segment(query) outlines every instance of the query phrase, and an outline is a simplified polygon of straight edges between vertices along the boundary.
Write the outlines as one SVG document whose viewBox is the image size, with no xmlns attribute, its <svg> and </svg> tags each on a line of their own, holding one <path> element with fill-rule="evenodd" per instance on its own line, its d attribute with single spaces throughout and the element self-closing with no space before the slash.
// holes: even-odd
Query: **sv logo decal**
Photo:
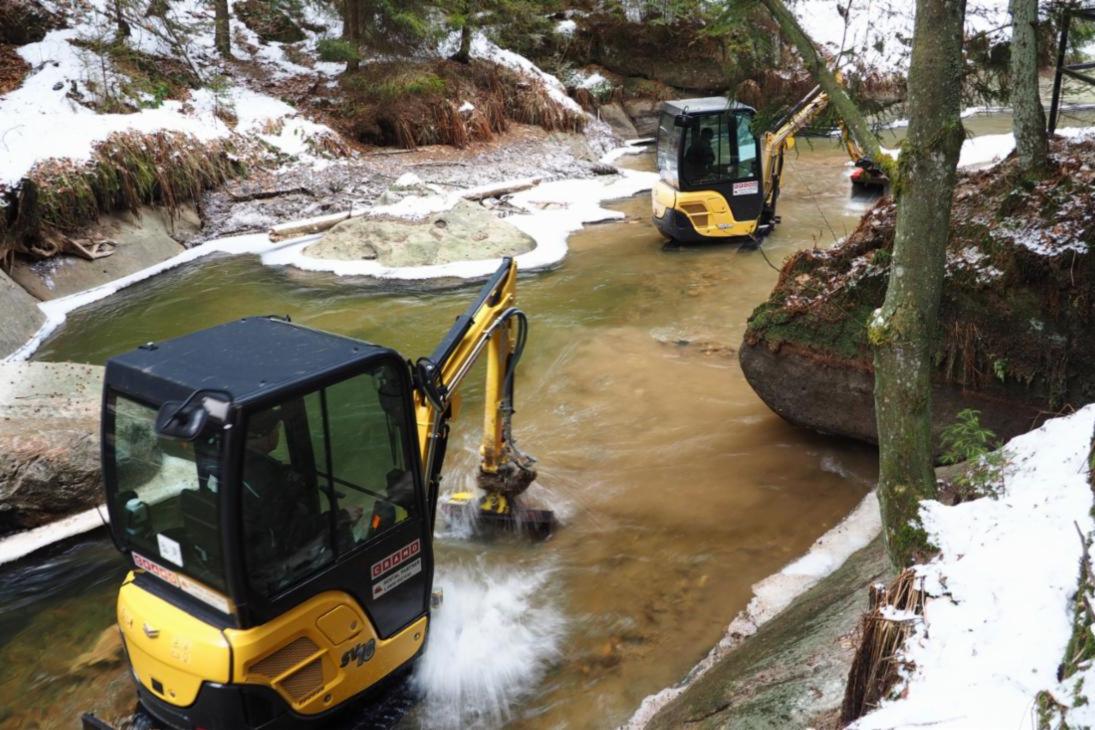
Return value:
<svg viewBox="0 0 1095 730">
<path fill-rule="evenodd" d="M 369 642 L 357 645 L 344 653 L 341 658 L 340 668 L 344 668 L 352 661 L 356 661 L 356 665 L 360 667 L 366 662 L 372 659 L 375 654 L 375 640 L 370 640 Z"/>
</svg>

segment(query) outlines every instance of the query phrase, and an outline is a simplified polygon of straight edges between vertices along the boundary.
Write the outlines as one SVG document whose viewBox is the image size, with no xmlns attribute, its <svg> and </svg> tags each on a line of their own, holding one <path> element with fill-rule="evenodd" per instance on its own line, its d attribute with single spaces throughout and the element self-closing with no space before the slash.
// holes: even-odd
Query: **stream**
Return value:
<svg viewBox="0 0 1095 730">
<path fill-rule="evenodd" d="M 799 249 L 829 246 L 852 231 L 871 202 L 850 198 L 845 153 L 831 140 L 800 140 L 785 169 L 779 226 L 759 249 L 728 244 L 669 250 L 649 222 L 648 193 L 611 204 L 627 218 L 586 227 L 571 237 L 569 257 L 555 270 L 521 277 L 518 299 L 532 323 L 529 344 L 519 372 L 514 430 L 521 448 L 539 458 L 539 479 L 529 494 L 558 513 L 562 526 L 546 544 L 501 540 L 483 543 L 446 531 L 437 536 L 438 583 L 446 597 L 431 626 L 430 645 L 409 683 L 376 714 L 361 713 L 346 726 L 570 728 L 609 728 L 626 720 L 645 696 L 678 681 L 721 637 L 729 621 L 750 601 L 752 584 L 799 556 L 864 498 L 876 475 L 876 453 L 867 447 L 794 428 L 767 409 L 745 382 L 735 355 L 751 310 L 771 292 L 780 262 Z M 473 295 L 474 287 L 431 293 L 388 291 L 327 275 L 262 266 L 253 255 L 206 259 L 153 278 L 79 311 L 36 354 L 37 359 L 99 363 L 135 346 L 248 315 L 289 314 L 295 322 L 392 346 L 411 358 L 428 352 Z M 125 569 L 103 530 L 0 570 L 0 728 L 77 727 L 79 713 L 90 710 L 115 721 L 132 709 L 134 698 L 126 668 L 112 661 L 78 660 L 112 624 L 114 594 Z M 475 482 L 482 375 L 473 373 L 466 384 L 464 415 L 455 423 L 442 489 L 459 489 Z M 650 166 L 650 155 L 624 164 Z"/>
</svg>

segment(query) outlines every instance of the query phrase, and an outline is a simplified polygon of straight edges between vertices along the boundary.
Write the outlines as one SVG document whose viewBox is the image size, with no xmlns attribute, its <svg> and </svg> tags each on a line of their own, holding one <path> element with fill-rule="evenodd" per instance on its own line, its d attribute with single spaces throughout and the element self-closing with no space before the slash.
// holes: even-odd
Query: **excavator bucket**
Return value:
<svg viewBox="0 0 1095 730">
<path fill-rule="evenodd" d="M 458 492 L 443 496 L 440 504 L 441 512 L 450 524 L 471 524 L 476 531 L 486 534 L 510 533 L 528 537 L 535 540 L 547 540 L 553 533 L 557 524 L 553 511 L 544 509 L 525 508 L 496 493 L 477 498 L 472 492 Z"/>
</svg>

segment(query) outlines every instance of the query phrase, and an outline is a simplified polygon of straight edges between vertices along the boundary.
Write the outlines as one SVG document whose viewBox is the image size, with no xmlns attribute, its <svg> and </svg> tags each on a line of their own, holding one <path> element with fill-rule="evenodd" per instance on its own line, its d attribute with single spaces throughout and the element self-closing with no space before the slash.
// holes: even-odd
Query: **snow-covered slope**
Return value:
<svg viewBox="0 0 1095 730">
<path fill-rule="evenodd" d="M 1082 546 L 1078 531 L 1086 535 L 1093 530 L 1091 489 L 1088 480 L 1088 459 L 1095 419 L 1095 404 L 1068 417 L 1049 420 L 1039 429 L 1014 439 L 1006 447 L 1005 488 L 998 499 L 988 497 L 952 506 L 925 500 L 921 513 L 931 541 L 941 549 L 941 555 L 918 570 L 929 597 L 923 615 L 903 654 L 912 665 L 899 699 L 887 702 L 852 726 L 858 730 L 931 727 L 957 730 L 1035 727 L 1035 695 L 1056 685 L 1056 674 L 1071 634 L 1070 600 L 1076 589 Z"/>
<path fill-rule="evenodd" d="M 804 28 L 814 41 L 834 56 L 840 55 L 843 66 L 858 65 L 870 70 L 903 72 L 907 70 L 915 17 L 915 3 L 910 0 L 796 0 L 791 6 Z M 966 34 L 993 33 L 1002 39 L 1008 37 L 1008 17 L 1006 0 L 967 0 Z"/>
<path fill-rule="evenodd" d="M 324 136 L 336 137 L 331 129 L 303 118 L 292 107 L 275 98 L 249 89 L 242 81 L 228 81 L 216 93 L 206 88 L 192 90 L 187 101 L 134 99 L 150 106 L 131 113 L 99 113 L 93 108 L 108 88 L 116 87 L 122 78 L 109 59 L 81 46 L 113 36 L 105 0 L 95 0 L 82 9 L 63 8 L 72 27 L 48 33 L 43 40 L 16 49 L 32 68 L 22 86 L 0 98 L 0 186 L 16 184 L 37 162 L 50 158 L 65 158 L 79 163 L 90 159 L 95 144 L 118 132 L 132 131 L 146 133 L 167 130 L 185 133 L 200 141 L 233 136 L 247 140 L 259 138 L 283 154 L 306 158 Z M 197 0 L 185 0 L 171 5 L 172 18 L 197 31 L 185 39 L 187 58 L 206 81 L 219 77 L 221 72 L 212 48 L 212 20 L 210 6 Z M 161 21 L 149 18 L 147 26 L 134 26 L 127 43 L 136 50 L 162 56 L 178 55 L 178 49 L 172 50 Z M 279 44 L 256 45 L 267 55 L 272 74 L 286 73 Z M 241 38 L 247 41 L 249 32 L 242 23 L 234 24 Z M 222 120 L 230 115 L 238 120 L 233 128 Z"/>
</svg>

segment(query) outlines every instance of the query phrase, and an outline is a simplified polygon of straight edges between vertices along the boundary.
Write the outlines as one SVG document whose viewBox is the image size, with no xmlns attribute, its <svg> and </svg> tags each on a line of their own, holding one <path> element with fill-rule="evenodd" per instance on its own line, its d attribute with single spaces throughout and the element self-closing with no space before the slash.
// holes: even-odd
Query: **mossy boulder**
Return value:
<svg viewBox="0 0 1095 730">
<path fill-rule="evenodd" d="M 598 64 L 619 75 L 644 78 L 703 95 L 723 92 L 734 87 L 762 66 L 765 43 L 773 37 L 774 24 L 763 11 L 750 12 L 749 19 L 721 33 L 713 33 L 699 21 L 684 17 L 674 19 L 650 18 L 640 23 L 630 22 L 619 13 L 601 12 L 575 17 L 577 24 L 572 35 L 555 39 L 555 43 L 565 43 L 566 58 L 580 65 Z"/>
<path fill-rule="evenodd" d="M 1050 171 L 1036 182 L 1023 178 L 1013 158 L 989 170 L 961 175 L 955 193 L 940 320 L 935 340 L 933 405 L 937 430 L 951 422 L 959 409 L 974 408 L 982 411 L 982 422 L 1004 439 L 1030 430 L 1046 417 L 1095 401 L 1095 339 L 1090 334 L 1095 318 L 1095 216 L 1095 141 L 1068 142 L 1055 140 Z M 752 313 L 739 355 L 746 379 L 768 405 L 787 420 L 818 430 L 874 442 L 876 437 L 873 395 L 873 355 L 866 336 L 866 320 L 883 303 L 893 245 L 896 205 L 886 197 L 868 213 L 854 233 L 833 249 L 801 251 L 786 261 L 771 297 Z"/>
<path fill-rule="evenodd" d="M 300 25 L 275 3 L 258 0 L 245 0 L 241 2 L 236 2 L 233 7 L 238 18 L 262 40 L 269 42 L 294 43 L 304 40 L 306 36 Z"/>
</svg>

